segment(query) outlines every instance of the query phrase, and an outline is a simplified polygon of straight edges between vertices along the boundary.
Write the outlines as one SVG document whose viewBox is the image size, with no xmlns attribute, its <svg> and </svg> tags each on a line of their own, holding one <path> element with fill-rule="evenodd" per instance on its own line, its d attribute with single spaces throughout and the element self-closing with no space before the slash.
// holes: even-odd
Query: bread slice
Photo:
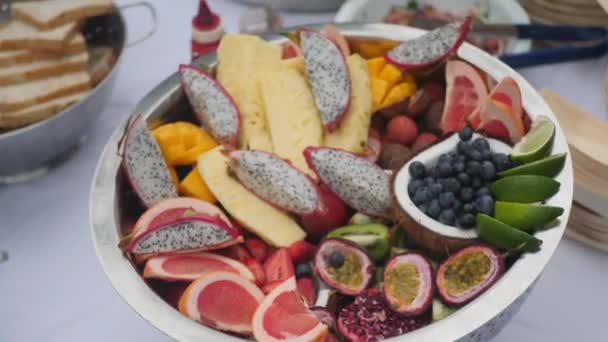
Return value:
<svg viewBox="0 0 608 342">
<path fill-rule="evenodd" d="M 53 57 L 44 59 L 31 63 L 15 65 L 16 66 L 0 68 L 0 86 L 21 83 L 64 74 L 73 72 L 82 71 L 87 68 L 89 56 L 88 52 L 85 51 L 79 54 L 69 55 L 61 57 Z"/>
<path fill-rule="evenodd" d="M 11 10 L 13 17 L 23 20 L 35 26 L 41 30 L 46 30 L 53 29 L 70 22 L 77 21 L 88 17 L 100 15 L 108 13 L 113 10 L 113 4 L 111 0 L 51 0 L 41 1 L 38 0 L 34 1 L 25 1 L 11 4 Z"/>
<path fill-rule="evenodd" d="M 12 20 L 0 28 L 0 50 L 30 49 L 40 51 L 48 51 L 58 53 L 63 51 L 67 44 L 76 33 L 79 25 L 75 22 L 71 22 L 51 30 L 45 31 L 40 31 L 35 27 L 18 20 Z"/>
<path fill-rule="evenodd" d="M 70 105 L 81 100 L 89 94 L 88 90 L 58 98 L 13 112 L 0 112 L 0 129 L 12 129 L 28 125 L 45 119 L 59 112 Z"/>
<path fill-rule="evenodd" d="M 11 66 L 23 63 L 29 63 L 44 59 L 56 57 L 59 55 L 65 55 L 81 53 L 86 50 L 86 43 L 83 35 L 77 32 L 73 37 L 59 54 L 41 50 L 34 50 L 26 49 L 14 50 L 0 51 L 0 67 Z"/>
<path fill-rule="evenodd" d="M 4 86 L 0 86 L 0 112 L 12 112 L 16 111 L 61 97 L 81 92 L 90 89 L 90 78 L 89 73 L 85 71 L 71 73 L 30 82 Z"/>
<path fill-rule="evenodd" d="M 92 86 L 94 86 L 101 82 L 111 70 L 114 65 L 116 60 L 116 56 L 113 48 L 105 46 L 100 46 L 96 47 L 89 48 L 89 57 L 88 70 L 91 77 L 91 82 Z"/>
</svg>

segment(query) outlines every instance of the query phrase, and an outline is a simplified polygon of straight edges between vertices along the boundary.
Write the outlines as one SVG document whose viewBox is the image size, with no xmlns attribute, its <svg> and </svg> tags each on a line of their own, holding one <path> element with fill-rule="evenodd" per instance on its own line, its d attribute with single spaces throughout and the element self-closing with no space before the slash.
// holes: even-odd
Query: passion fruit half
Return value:
<svg viewBox="0 0 608 342">
<path fill-rule="evenodd" d="M 440 296 L 443 302 L 450 306 L 461 306 L 473 300 L 494 284 L 504 274 L 504 260 L 501 254 L 493 248 L 485 245 L 477 244 L 462 249 L 448 258 L 439 266 L 436 277 L 436 285 Z"/>
<path fill-rule="evenodd" d="M 367 252 L 354 243 L 344 239 L 334 238 L 323 240 L 319 247 L 314 259 L 314 266 L 317 273 L 324 283 L 338 292 L 345 295 L 354 296 L 358 295 L 368 286 L 372 279 L 374 274 L 374 266 L 370 257 Z"/>
<path fill-rule="evenodd" d="M 386 265 L 384 271 L 383 280 L 383 293 L 388 303 L 393 310 L 407 317 L 415 316 L 427 310 L 431 306 L 434 290 L 432 266 L 429 260 L 421 254 L 411 252 L 398 255 L 390 259 Z"/>
</svg>

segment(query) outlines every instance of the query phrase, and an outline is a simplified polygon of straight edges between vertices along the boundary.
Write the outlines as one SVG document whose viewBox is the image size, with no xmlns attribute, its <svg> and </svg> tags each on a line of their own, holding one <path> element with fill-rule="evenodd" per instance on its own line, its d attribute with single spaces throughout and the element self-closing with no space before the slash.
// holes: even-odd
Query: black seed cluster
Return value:
<svg viewBox="0 0 608 342">
<path fill-rule="evenodd" d="M 420 162 L 414 162 L 410 164 L 409 171 L 412 177 L 407 189 L 410 196 L 415 205 L 428 216 L 442 223 L 467 229 L 474 227 L 476 222 L 475 217 L 476 213 L 482 213 L 492 216 L 494 212 L 494 200 L 488 187 L 491 182 L 496 179 L 497 173 L 512 167 L 512 163 L 506 154 L 492 152 L 488 142 L 485 138 L 478 138 L 472 141 L 472 131 L 470 127 L 466 127 L 459 134 L 460 140 L 455 149 L 439 156 L 438 162 L 432 167 L 428 167 Z"/>
<path fill-rule="evenodd" d="M 215 224 L 209 222 L 198 220 L 189 220 L 168 225 L 159 229 L 140 239 L 133 250 L 134 253 L 155 253 L 194 249 L 215 245 L 229 241 L 231 237 L 230 233 L 226 230 Z"/>
</svg>

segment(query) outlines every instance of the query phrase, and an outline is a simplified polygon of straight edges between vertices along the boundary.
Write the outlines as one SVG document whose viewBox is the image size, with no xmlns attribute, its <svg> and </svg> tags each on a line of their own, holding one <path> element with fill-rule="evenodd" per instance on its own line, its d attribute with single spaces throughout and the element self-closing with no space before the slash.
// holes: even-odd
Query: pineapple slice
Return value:
<svg viewBox="0 0 608 342">
<path fill-rule="evenodd" d="M 294 68 L 282 67 L 276 71 L 268 73 L 260 79 L 260 88 L 275 154 L 291 161 L 293 165 L 315 179 L 317 174 L 308 167 L 303 154 L 304 149 L 308 146 L 320 146 L 323 138 L 323 129 L 319 114 L 315 104 L 313 96 L 305 77 Z"/>
<path fill-rule="evenodd" d="M 274 247 L 287 247 L 296 241 L 303 240 L 306 234 L 291 216 L 260 199 L 244 187 L 228 173 L 228 159 L 220 145 L 202 155 L 198 161 L 198 170 L 211 191 L 228 213 L 240 224 L 245 228 L 258 236 Z"/>
<path fill-rule="evenodd" d="M 257 149 L 272 152 L 273 148 L 260 95 L 256 85 L 259 77 L 265 73 L 274 69 L 281 60 L 281 46 L 268 43 L 255 36 L 247 35 L 226 34 L 222 39 L 218 49 L 218 62 L 217 79 L 227 90 L 234 99 L 241 113 L 241 124 L 239 136 L 239 148 Z"/>
<path fill-rule="evenodd" d="M 305 65 L 303 57 L 293 57 L 295 58 L 286 59 L 281 61 L 281 64 L 286 67 L 292 68 L 296 70 L 302 74 L 302 75 L 306 75 L 306 72 Z"/>
<path fill-rule="evenodd" d="M 324 144 L 326 146 L 344 149 L 358 154 L 362 154 L 366 151 L 368 132 L 371 123 L 372 105 L 372 97 L 370 85 L 370 78 L 368 72 L 368 65 L 365 59 L 356 54 L 348 57 L 347 62 L 349 69 L 351 80 L 351 101 L 349 109 L 343 121 L 337 130 L 332 133 L 327 133 L 325 137 Z"/>
</svg>

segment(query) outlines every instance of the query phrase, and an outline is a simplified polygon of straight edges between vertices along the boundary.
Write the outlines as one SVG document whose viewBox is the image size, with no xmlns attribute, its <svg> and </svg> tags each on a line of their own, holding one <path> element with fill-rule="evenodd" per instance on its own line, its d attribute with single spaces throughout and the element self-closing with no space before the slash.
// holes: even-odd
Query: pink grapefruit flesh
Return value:
<svg viewBox="0 0 608 342">
<path fill-rule="evenodd" d="M 209 253 L 196 253 L 198 254 L 184 255 L 158 256 L 150 258 L 147 262 L 143 272 L 144 278 L 155 278 L 170 281 L 193 281 L 203 276 L 216 272 L 227 272 L 240 275 L 253 282 L 254 277 L 247 267 L 238 261 L 220 255 Z"/>
</svg>

